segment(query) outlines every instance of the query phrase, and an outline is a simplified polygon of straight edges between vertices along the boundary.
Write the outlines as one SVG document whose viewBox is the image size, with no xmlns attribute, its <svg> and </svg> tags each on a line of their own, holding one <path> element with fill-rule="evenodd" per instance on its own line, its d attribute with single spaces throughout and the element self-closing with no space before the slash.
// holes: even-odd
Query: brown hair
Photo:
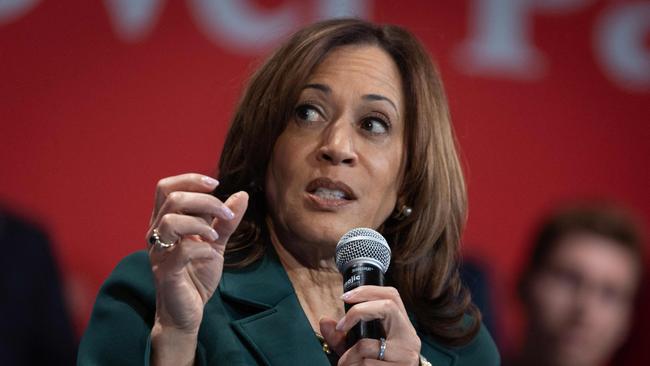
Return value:
<svg viewBox="0 0 650 366">
<path fill-rule="evenodd" d="M 407 159 L 397 203 L 412 206 L 412 214 L 401 221 L 390 217 L 379 229 L 391 245 L 393 260 L 387 277 L 389 284 L 397 288 L 407 308 L 425 332 L 446 345 L 463 345 L 473 339 L 480 326 L 480 314 L 471 301 L 469 293 L 461 283 L 458 272 L 458 262 L 460 239 L 466 216 L 466 191 L 441 79 L 424 47 L 408 31 L 393 25 L 377 25 L 356 19 L 338 19 L 316 23 L 297 32 L 268 59 L 253 75 L 237 109 L 224 145 L 219 167 L 221 184 L 216 193 L 221 198 L 239 190 L 247 190 L 251 197 L 247 213 L 227 249 L 230 265 L 242 266 L 259 259 L 269 242 L 264 221 L 267 215 L 264 188 L 266 170 L 275 142 L 292 116 L 301 89 L 317 66 L 334 48 L 349 45 L 374 45 L 388 53 L 396 64 L 402 77 L 405 106 L 405 145 Z"/>
<path fill-rule="evenodd" d="M 627 212 L 611 203 L 597 202 L 585 202 L 583 203 L 574 203 L 558 209 L 546 217 L 541 223 L 534 239 L 531 253 L 518 285 L 519 298 L 526 299 L 531 277 L 543 267 L 552 253 L 567 236 L 575 234 L 594 234 L 611 240 L 613 245 L 617 245 L 629 251 L 635 259 L 639 275 L 641 275 L 643 262 L 642 234 L 634 218 Z"/>
</svg>

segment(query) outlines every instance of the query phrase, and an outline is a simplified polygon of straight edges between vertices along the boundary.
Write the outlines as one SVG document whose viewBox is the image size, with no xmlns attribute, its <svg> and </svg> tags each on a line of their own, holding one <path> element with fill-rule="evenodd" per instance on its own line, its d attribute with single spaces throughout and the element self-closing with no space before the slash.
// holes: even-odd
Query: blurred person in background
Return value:
<svg viewBox="0 0 650 366">
<path fill-rule="evenodd" d="M 519 283 L 519 295 L 524 307 L 527 322 L 520 348 L 508 364 L 512 365 L 577 366 L 591 366 L 606 365 L 625 340 L 632 322 L 633 305 L 642 273 L 642 243 L 641 236 L 631 217 L 621 209 L 605 205 L 583 204 L 559 210 L 544 221 L 536 237 L 532 252 Z"/>
<path fill-rule="evenodd" d="M 0 257 L 0 315 L 0 365 L 12 366 L 43 365 L 73 365 L 76 353 L 76 343 L 69 315 L 66 308 L 58 270 L 47 236 L 41 229 L 25 220 L 0 208 L 0 243 L 3 253 Z"/>
</svg>

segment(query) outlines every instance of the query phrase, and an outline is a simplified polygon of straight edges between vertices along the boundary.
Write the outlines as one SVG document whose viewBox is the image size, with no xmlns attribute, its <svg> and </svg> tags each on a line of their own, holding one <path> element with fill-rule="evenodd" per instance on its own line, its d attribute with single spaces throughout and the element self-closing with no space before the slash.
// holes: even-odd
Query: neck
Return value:
<svg viewBox="0 0 650 366">
<path fill-rule="evenodd" d="M 276 228 L 271 218 L 267 217 L 266 222 L 269 232 L 271 241 L 278 252 L 282 252 L 295 263 L 290 263 L 293 265 L 307 267 L 318 271 L 329 270 L 337 271 L 334 258 L 336 242 L 298 240 L 299 235 L 293 233 L 281 228 Z M 278 247 L 283 247 L 279 251 Z"/>
<path fill-rule="evenodd" d="M 319 321 L 322 317 L 326 316 L 337 320 L 344 315 L 343 301 L 339 299 L 343 292 L 342 277 L 335 265 L 334 258 L 311 258 L 307 260 L 303 257 L 297 257 L 280 241 L 271 228 L 271 241 L 285 270 L 293 286 L 299 301 L 313 329 L 319 333 Z"/>
</svg>

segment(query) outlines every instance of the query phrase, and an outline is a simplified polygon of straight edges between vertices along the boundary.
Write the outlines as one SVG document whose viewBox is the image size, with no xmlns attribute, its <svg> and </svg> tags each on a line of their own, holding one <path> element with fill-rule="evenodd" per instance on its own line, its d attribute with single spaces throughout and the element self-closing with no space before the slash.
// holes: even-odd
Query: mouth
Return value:
<svg viewBox="0 0 650 366">
<path fill-rule="evenodd" d="M 311 181 L 307 186 L 306 191 L 310 194 L 322 200 L 331 201 L 349 201 L 356 200 L 356 196 L 351 188 L 344 183 L 332 180 L 328 178 L 318 178 Z"/>
</svg>

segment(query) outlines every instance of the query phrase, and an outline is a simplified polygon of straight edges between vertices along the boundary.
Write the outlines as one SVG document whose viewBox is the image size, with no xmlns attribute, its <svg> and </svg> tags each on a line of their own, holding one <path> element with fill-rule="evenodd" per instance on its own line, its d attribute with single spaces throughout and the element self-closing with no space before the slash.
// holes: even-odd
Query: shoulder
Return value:
<svg viewBox="0 0 650 366">
<path fill-rule="evenodd" d="M 78 365 L 113 364 L 129 365 L 134 364 L 141 364 L 147 359 L 150 330 L 154 320 L 155 308 L 155 289 L 147 252 L 141 251 L 127 256 L 118 264 L 102 286 L 97 296 L 90 320 L 79 346 L 78 359 Z"/>
<path fill-rule="evenodd" d="M 500 365 L 500 356 L 494 340 L 483 323 L 479 331 L 479 332 L 472 342 L 465 346 L 455 349 L 459 357 L 459 365 Z"/>
<path fill-rule="evenodd" d="M 139 251 L 129 255 L 120 261 L 107 279 L 100 290 L 100 294 L 105 294 L 109 291 L 109 295 L 118 295 L 123 292 L 135 292 L 146 298 L 150 298 L 155 297 L 154 282 L 148 255 L 145 251 Z"/>
<path fill-rule="evenodd" d="M 442 345 L 431 338 L 427 336 L 421 336 L 422 342 L 422 353 L 433 365 L 468 366 L 472 365 L 495 366 L 500 365 L 500 358 L 498 350 L 495 343 L 490 334 L 482 323 L 481 328 L 473 340 L 466 345 L 458 347 L 449 347 Z"/>
<path fill-rule="evenodd" d="M 123 258 L 116 266 L 109 278 L 118 277 L 118 278 L 127 273 L 131 273 L 136 272 L 144 273 L 146 272 L 150 273 L 150 264 L 148 255 L 146 251 L 142 250 L 130 254 Z"/>
<path fill-rule="evenodd" d="M 155 286 L 148 255 L 145 251 L 139 251 L 129 255 L 121 260 L 116 266 L 102 285 L 97 296 L 93 311 L 93 315 L 98 312 L 108 311 L 115 307 L 121 309 L 130 307 L 140 311 L 146 308 L 150 310 L 155 308 Z"/>
</svg>

